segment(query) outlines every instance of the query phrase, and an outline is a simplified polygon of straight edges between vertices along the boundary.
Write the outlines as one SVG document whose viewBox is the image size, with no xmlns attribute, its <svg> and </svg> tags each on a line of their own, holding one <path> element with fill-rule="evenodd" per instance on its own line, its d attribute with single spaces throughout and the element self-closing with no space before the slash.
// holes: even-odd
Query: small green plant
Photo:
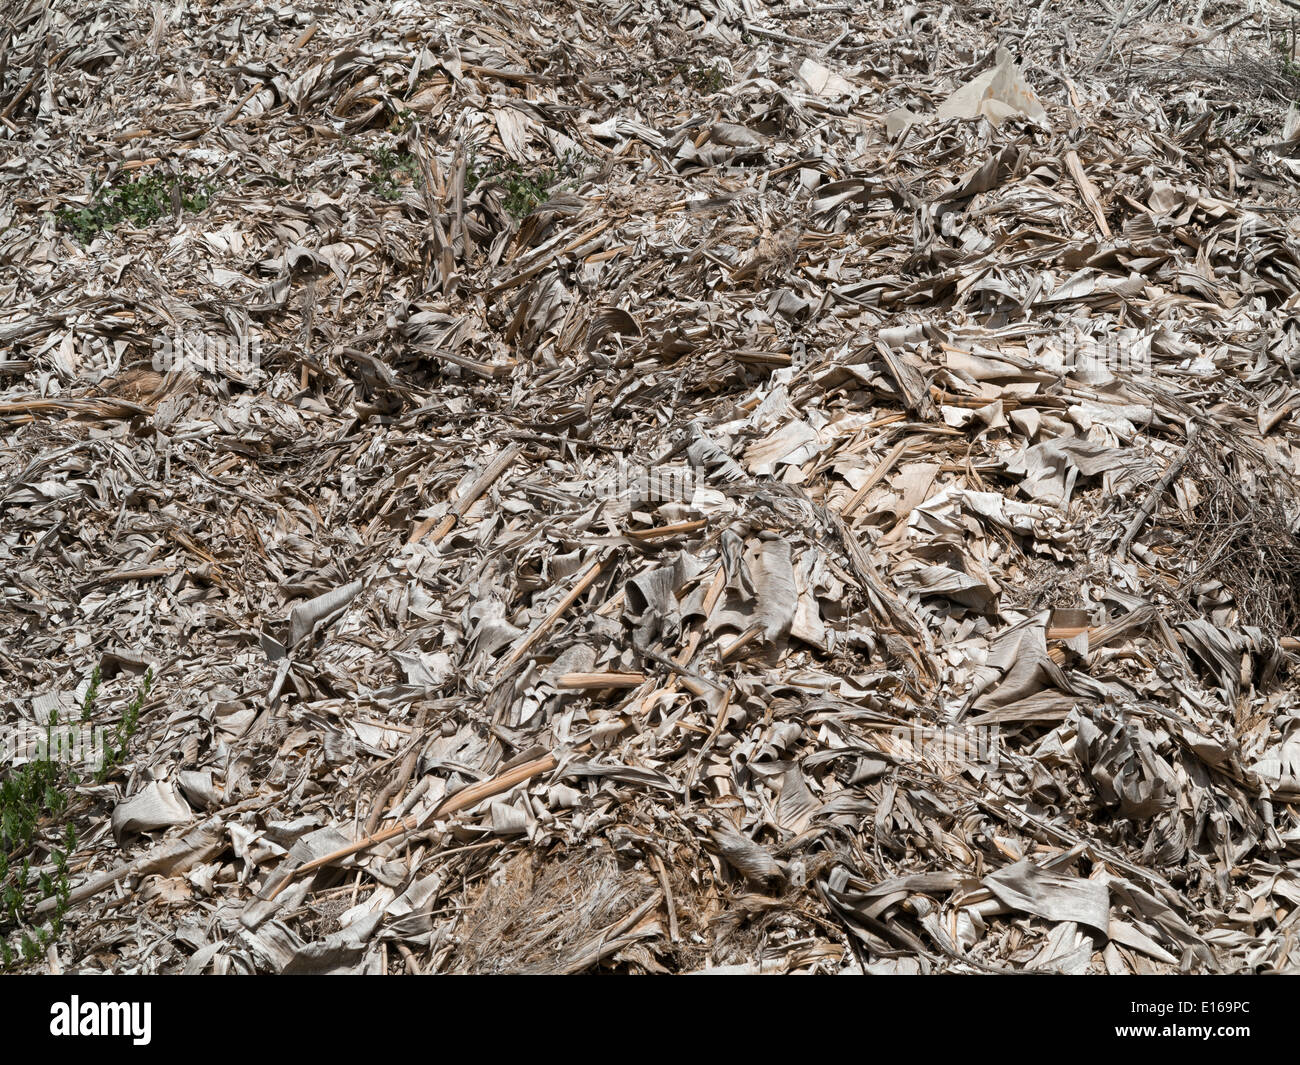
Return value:
<svg viewBox="0 0 1300 1065">
<path fill-rule="evenodd" d="M 61 209 L 55 217 L 59 225 L 70 232 L 83 244 L 88 244 L 98 235 L 126 221 L 137 228 L 145 227 L 160 218 L 170 216 L 178 203 L 183 210 L 196 214 L 208 206 L 214 191 L 210 183 L 181 175 L 154 174 L 132 180 L 120 185 L 101 187 L 84 208 L 69 207 Z"/>
<path fill-rule="evenodd" d="M 25 855 L 15 869 L 9 856 L 30 850 L 43 820 L 60 817 L 67 808 L 68 795 L 57 783 L 57 766 L 49 758 L 50 741 L 48 733 L 44 755 L 27 763 L 0 787 L 0 880 L 4 885 L 0 893 L 0 930 L 11 928 L 20 930 L 17 951 L 6 936 L 0 933 L 0 964 L 9 969 L 19 960 L 30 965 L 61 931 L 70 896 L 66 853 L 58 847 L 52 851 L 55 875 L 43 870 L 33 877 L 30 855 Z M 39 928 L 33 927 L 30 910 L 44 898 L 54 898 L 54 906 L 49 924 Z"/>
<path fill-rule="evenodd" d="M 508 213 L 517 220 L 522 220 L 548 200 L 555 187 L 567 184 L 579 174 L 583 156 L 570 152 L 566 153 L 557 166 L 537 168 L 529 171 L 513 160 L 495 159 L 480 165 L 476 152 L 471 151 L 466 172 L 466 193 L 480 186 L 500 188 L 504 194 L 503 205 Z"/>
<path fill-rule="evenodd" d="M 60 746 L 54 732 L 60 722 L 55 710 L 46 725 L 45 741 L 34 757 L 0 782 L 0 971 L 18 964 L 31 964 L 61 934 L 70 900 L 68 856 L 75 851 L 79 835 L 71 819 L 66 820 L 71 796 L 81 777 L 51 757 Z M 105 746 L 95 781 L 102 782 L 125 760 L 154 677 L 149 669 Z M 100 673 L 94 670 L 81 705 L 81 723 L 92 721 L 99 693 Z M 34 907 L 43 900 L 54 900 L 47 924 L 37 927 Z M 36 850 L 43 850 L 53 867 L 36 870 L 31 863 Z M 50 829 L 54 829 L 54 842 L 38 843 L 38 839 L 51 840 Z"/>
<path fill-rule="evenodd" d="M 393 202 L 401 199 L 405 188 L 417 180 L 420 174 L 419 160 L 411 153 L 404 151 L 396 152 L 387 148 L 381 147 L 374 150 L 372 154 L 373 169 L 370 184 L 372 189 L 380 198 Z"/>
<path fill-rule="evenodd" d="M 556 180 L 555 171 L 543 170 L 534 176 L 528 176 L 521 172 L 506 177 L 501 183 L 505 196 L 503 203 L 506 210 L 516 219 L 522 219 L 547 200 L 549 190 Z"/>
<path fill-rule="evenodd" d="M 23 851 L 30 847 L 44 811 L 61 812 L 66 805 L 66 795 L 57 788 L 55 764 L 46 756 L 27 763 L 0 785 L 0 848 L 7 852 L 14 850 Z"/>
<path fill-rule="evenodd" d="M 398 108 L 388 127 L 389 131 L 399 135 L 408 131 L 416 123 L 416 116 L 414 112 L 405 108 Z"/>
<path fill-rule="evenodd" d="M 727 77 L 724 68 L 715 64 L 697 64 L 689 66 L 683 65 L 677 68 L 677 73 L 682 77 L 684 82 L 701 93 L 714 93 L 719 91 L 726 85 Z"/>
<path fill-rule="evenodd" d="M 129 747 L 129 743 L 138 728 L 139 715 L 154 679 L 151 667 L 147 672 L 132 702 L 124 709 L 122 717 L 105 746 L 102 763 L 96 773 L 95 779 L 97 783 L 101 783 L 125 760 Z"/>
<path fill-rule="evenodd" d="M 96 666 L 92 672 L 91 679 L 84 697 L 80 721 L 87 722 L 92 717 L 96 700 L 98 695 L 101 678 L 100 667 Z"/>
</svg>

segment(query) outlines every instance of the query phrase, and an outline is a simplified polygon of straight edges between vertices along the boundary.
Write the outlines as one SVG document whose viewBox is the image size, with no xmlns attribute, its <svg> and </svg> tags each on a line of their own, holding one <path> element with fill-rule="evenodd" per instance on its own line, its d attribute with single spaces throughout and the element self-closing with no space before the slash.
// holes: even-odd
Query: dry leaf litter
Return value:
<svg viewBox="0 0 1300 1065">
<path fill-rule="evenodd" d="M 1270 3 L 767 3 L 762 0 L 396 4 L 32 3 L 8 3 L 0 38 L 0 712 L 10 735 L 85 718 L 125 741 L 104 772 L 58 777 L 66 805 L 43 810 L 30 840 L 5 826 L 9 896 L 31 876 L 0 932 L 13 945 L 61 912 L 61 931 L 16 968 L 105 972 L 1231 972 L 1293 969 L 1300 961 L 1300 704 L 1293 679 L 1299 642 L 1300 113 L 1292 11 Z"/>
</svg>

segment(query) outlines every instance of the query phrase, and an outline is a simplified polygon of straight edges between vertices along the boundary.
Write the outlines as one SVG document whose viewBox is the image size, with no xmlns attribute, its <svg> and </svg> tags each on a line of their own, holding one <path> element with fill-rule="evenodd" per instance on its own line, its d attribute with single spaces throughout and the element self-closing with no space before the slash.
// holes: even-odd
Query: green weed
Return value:
<svg viewBox="0 0 1300 1065">
<path fill-rule="evenodd" d="M 370 183 L 371 188 L 380 198 L 393 202 L 401 199 L 406 186 L 413 184 L 420 176 L 419 160 L 411 153 L 404 151 L 397 152 L 382 147 L 374 150 L 371 156 L 373 167 Z"/>
<path fill-rule="evenodd" d="M 98 694 L 101 678 L 100 668 L 96 666 L 93 670 L 88 688 L 84 698 L 81 716 L 81 721 L 86 722 L 90 720 Z"/>
<path fill-rule="evenodd" d="M 708 65 L 697 64 L 689 66 L 683 65 L 678 67 L 676 73 L 683 78 L 684 82 L 700 92 L 705 93 L 712 93 L 720 91 L 727 84 L 727 76 L 725 71 L 721 66 L 713 64 Z"/>
<path fill-rule="evenodd" d="M 388 128 L 389 132 L 398 135 L 404 134 L 412 128 L 417 122 L 417 117 L 413 111 L 403 108 L 398 108 L 390 122 Z"/>
<path fill-rule="evenodd" d="M 136 228 L 142 228 L 161 218 L 171 215 L 177 203 L 186 211 L 197 213 L 206 209 L 215 190 L 209 183 L 189 177 L 154 174 L 132 180 L 120 185 L 101 187 L 84 207 L 69 207 L 61 209 L 56 215 L 57 224 L 70 232 L 83 244 L 88 244 L 98 235 L 126 221 Z"/>
<path fill-rule="evenodd" d="M 514 160 L 496 159 L 481 164 L 472 150 L 467 164 L 465 192 L 469 192 L 480 186 L 501 188 L 503 195 L 503 205 L 508 213 L 517 220 L 522 220 L 547 201 L 555 188 L 577 177 L 585 158 L 568 152 L 556 167 L 544 167 L 527 170 Z"/>
<path fill-rule="evenodd" d="M 80 774 L 50 757 L 57 748 L 55 733 L 60 721 L 56 710 L 49 717 L 43 750 L 0 782 L 0 971 L 35 962 L 46 948 L 61 934 L 70 900 L 68 856 L 76 850 L 78 834 L 72 819 L 66 819 L 72 791 L 80 782 Z M 131 740 L 138 729 L 140 714 L 154 678 L 150 668 L 107 741 L 95 780 L 102 783 L 126 758 Z M 92 722 L 101 685 L 98 667 L 93 673 L 80 709 L 80 722 Z M 54 901 L 48 922 L 39 927 L 35 920 L 35 905 L 48 898 Z M 46 853 L 53 868 L 33 869 L 33 859 L 38 848 Z M 40 836 L 49 841 L 52 829 L 55 842 L 38 843 Z"/>
<path fill-rule="evenodd" d="M 102 763 L 96 774 L 96 782 L 101 783 L 125 760 L 129 747 L 129 742 L 137 730 L 140 712 L 154 679 L 151 667 L 147 672 L 132 702 L 124 709 L 122 717 L 106 745 Z"/>
</svg>

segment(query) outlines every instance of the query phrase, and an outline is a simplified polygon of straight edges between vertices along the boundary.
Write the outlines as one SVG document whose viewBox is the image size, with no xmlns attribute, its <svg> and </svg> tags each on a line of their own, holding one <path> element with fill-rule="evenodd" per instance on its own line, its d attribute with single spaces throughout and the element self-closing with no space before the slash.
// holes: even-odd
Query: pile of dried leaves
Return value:
<svg viewBox="0 0 1300 1065">
<path fill-rule="evenodd" d="M 1267 3 L 769 3 L 764 0 L 283 5 L 19 2 L 0 21 L 0 717 L 12 746 L 0 775 L 0 934 L 9 966 L 120 972 L 1047 971 L 1106 972 L 1284 970 L 1300 964 L 1300 704 L 1293 681 L 1300 623 L 1300 196 L 1300 75 L 1288 11 Z M 65 729 L 105 730 L 110 756 L 97 770 L 16 741 Z"/>
</svg>

